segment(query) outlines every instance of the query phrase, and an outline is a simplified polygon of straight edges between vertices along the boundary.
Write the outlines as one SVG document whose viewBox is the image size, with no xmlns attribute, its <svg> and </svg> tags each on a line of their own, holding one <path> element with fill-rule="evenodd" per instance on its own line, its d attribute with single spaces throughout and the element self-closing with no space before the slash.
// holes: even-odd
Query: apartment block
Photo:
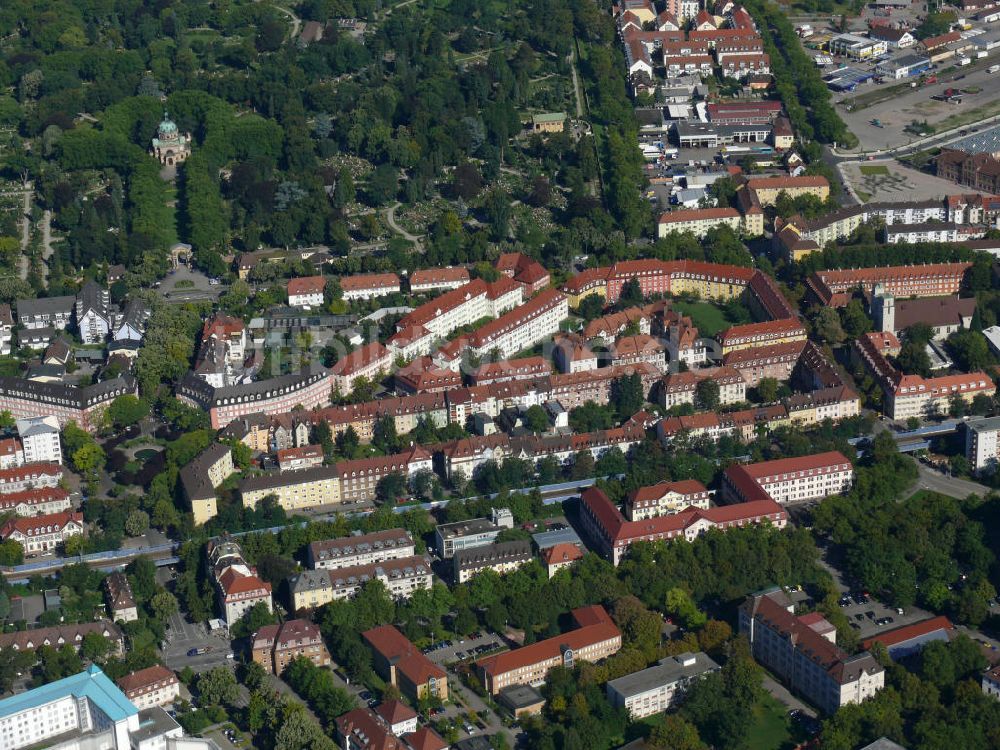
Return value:
<svg viewBox="0 0 1000 750">
<path fill-rule="evenodd" d="M 409 277 L 410 292 L 415 294 L 444 289 L 456 289 L 470 282 L 470 276 L 468 270 L 462 267 L 443 267 L 439 268 L 422 269 L 413 271 Z"/>
<path fill-rule="evenodd" d="M 115 681 L 118 686 L 128 699 L 132 703 L 139 709 L 147 709 L 156 706 L 163 706 L 172 704 L 180 695 L 180 681 L 174 672 L 161 665 L 156 665 L 151 667 L 133 672 Z"/>
<path fill-rule="evenodd" d="M 736 232 L 740 231 L 743 221 L 740 212 L 733 208 L 707 208 L 699 209 L 680 210 L 662 214 L 659 218 L 658 223 L 657 236 L 662 239 L 673 233 L 684 233 L 689 232 L 700 238 L 705 236 L 711 229 L 722 226 L 727 226 Z"/>
<path fill-rule="evenodd" d="M 358 299 L 365 299 L 365 300 L 400 292 L 400 277 L 394 273 L 379 273 L 377 274 L 361 274 L 341 277 L 339 281 L 343 295 L 343 300 L 352 301 Z"/>
<path fill-rule="evenodd" d="M 339 479 L 340 501 L 344 503 L 375 500 L 378 483 L 389 474 L 399 474 L 409 481 L 418 472 L 433 471 L 433 462 L 431 454 L 418 445 L 413 445 L 407 450 L 398 454 L 338 462 L 335 467 Z"/>
<path fill-rule="evenodd" d="M 128 622 L 138 620 L 137 604 L 127 577 L 124 572 L 112 572 L 104 579 L 103 584 L 107 604 L 111 619 L 115 621 Z"/>
<path fill-rule="evenodd" d="M 401 332 L 416 327 L 422 327 L 438 338 L 443 338 L 462 326 L 468 326 L 486 317 L 496 318 L 520 305 L 524 300 L 523 290 L 515 281 L 503 276 L 495 282 L 486 282 L 481 279 L 476 279 L 441 295 L 416 308 L 397 322 L 397 331 Z"/>
<path fill-rule="evenodd" d="M 44 462 L 62 464 L 62 454 L 60 438 L 60 423 L 54 416 L 39 416 L 35 417 L 16 420 L 16 425 L 23 452 L 23 463 L 37 463 Z"/>
<path fill-rule="evenodd" d="M 266 625 L 251 636 L 251 658 L 269 673 L 281 675 L 289 664 L 295 659 L 301 657 L 309 659 L 315 666 L 322 667 L 332 663 L 318 626 L 309 620 L 303 619 L 291 619 L 282 623 Z"/>
<path fill-rule="evenodd" d="M 836 645 L 836 630 L 818 613 L 799 616 L 793 615 L 794 605 L 780 589 L 772 589 L 748 598 L 739 609 L 739 632 L 748 638 L 754 658 L 786 683 L 789 687 L 828 714 L 847 704 L 859 703 L 872 696 L 884 687 L 885 675 L 883 668 L 868 651 L 851 656 Z"/>
<path fill-rule="evenodd" d="M 276 457 L 280 472 L 295 471 L 322 466 L 324 458 L 323 448 L 319 445 L 305 445 L 300 447 L 288 448 L 277 451 Z"/>
<path fill-rule="evenodd" d="M 531 541 L 527 540 L 506 541 L 458 551 L 453 555 L 453 580 L 457 583 L 464 583 L 485 570 L 491 570 L 501 575 L 511 572 L 528 563 L 534 558 Z"/>
<path fill-rule="evenodd" d="M 180 471 L 180 482 L 185 496 L 191 507 L 196 525 L 203 524 L 217 515 L 217 501 L 216 490 L 235 470 L 232 458 L 232 450 L 228 445 L 213 443 Z"/>
<path fill-rule="evenodd" d="M 772 345 L 799 342 L 806 342 L 806 332 L 804 327 L 798 319 L 793 317 L 779 319 L 756 323 L 734 326 L 722 332 L 719 337 L 719 342 L 724 356 L 736 351 Z"/>
<path fill-rule="evenodd" d="M 59 486 L 45 488 L 31 489 L 15 492 L 0 494 L 0 514 L 10 512 L 18 516 L 31 516 L 52 514 L 70 511 L 73 506 L 68 492 Z"/>
<path fill-rule="evenodd" d="M 496 695 L 505 688 L 516 685 L 529 685 L 536 687 L 544 683 L 549 672 L 556 667 L 573 668 L 577 661 L 597 662 L 618 652 L 622 644 L 621 632 L 604 609 L 597 604 L 572 610 L 572 615 L 577 627 L 561 635 L 478 660 L 475 666 L 489 695 Z"/>
<path fill-rule="evenodd" d="M 16 419 L 29 419 L 41 416 L 54 416 L 62 428 L 70 421 L 74 421 L 81 428 L 92 432 L 102 425 L 103 413 L 114 399 L 122 395 L 137 395 L 137 383 L 131 375 L 123 375 L 86 386 L 65 385 L 61 383 L 43 382 L 15 377 L 0 377 L 0 411 L 8 411 Z"/>
<path fill-rule="evenodd" d="M 965 426 L 966 456 L 975 472 L 990 472 L 995 471 L 1000 457 L 1000 416 L 967 422 Z"/>
<path fill-rule="evenodd" d="M 856 289 L 871 293 L 876 285 L 881 285 L 885 292 L 901 299 L 912 297 L 932 297 L 954 295 L 960 291 L 966 273 L 972 264 L 968 262 L 945 263 L 839 270 L 827 270 L 814 273 L 807 278 L 807 287 L 812 297 L 822 304 L 835 307 L 845 307 Z"/>
<path fill-rule="evenodd" d="M 313 570 L 325 569 L 330 570 L 377 563 L 400 558 L 411 557 L 415 554 L 415 545 L 410 533 L 400 527 L 366 534 L 359 534 L 334 539 L 312 542 L 308 548 L 308 564 Z"/>
<path fill-rule="evenodd" d="M 821 498 L 846 492 L 853 485 L 854 471 L 850 460 L 836 450 L 802 457 L 775 460 L 746 465 L 732 465 L 724 472 L 723 492 L 731 501 L 742 503 L 758 500 L 768 499 L 783 504 Z"/>
<path fill-rule="evenodd" d="M 342 568 L 307 570 L 293 577 L 289 585 L 294 611 L 315 609 L 332 601 L 351 598 L 371 580 L 379 580 L 395 599 L 407 599 L 417 590 L 430 589 L 433 584 L 433 576 L 429 559 L 422 556 L 413 556 Z"/>
<path fill-rule="evenodd" d="M 70 537 L 84 534 L 85 526 L 82 513 L 68 512 L 50 514 L 28 517 L 14 516 L 0 527 L 0 540 L 19 542 L 26 554 L 34 554 L 52 551 L 64 544 Z"/>
<path fill-rule="evenodd" d="M 326 278 L 322 276 L 310 276 L 290 279 L 287 283 L 288 306 L 307 310 L 323 306 Z"/>
<path fill-rule="evenodd" d="M 323 505 L 337 504 L 341 502 L 340 483 L 337 467 L 331 466 L 318 466 L 297 471 L 274 473 L 245 478 L 239 485 L 240 494 L 244 507 L 255 508 L 265 497 L 274 496 L 281 507 L 288 511 L 298 511 Z"/>
<path fill-rule="evenodd" d="M 265 604 L 269 611 L 274 611 L 271 595 L 271 584 L 263 581 L 257 575 L 256 569 L 247 564 L 237 543 L 225 538 L 217 541 L 210 541 L 207 550 L 208 562 L 217 591 L 220 610 L 226 623 L 231 626 L 246 614 L 246 612 L 259 603 Z"/>
<path fill-rule="evenodd" d="M 359 378 L 374 380 L 387 373 L 393 364 L 394 356 L 393 352 L 377 341 L 365 345 L 338 360 L 330 370 L 335 388 L 342 394 L 351 394 L 353 387 L 354 381 Z"/>
</svg>

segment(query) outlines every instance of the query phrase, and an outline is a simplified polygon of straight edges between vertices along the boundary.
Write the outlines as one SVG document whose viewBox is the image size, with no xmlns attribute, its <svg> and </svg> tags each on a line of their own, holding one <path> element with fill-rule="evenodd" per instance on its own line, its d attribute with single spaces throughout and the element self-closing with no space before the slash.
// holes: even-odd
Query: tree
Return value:
<svg viewBox="0 0 1000 750">
<path fill-rule="evenodd" d="M 96 632 L 86 633 L 80 644 L 80 655 L 85 659 L 91 662 L 96 662 L 103 659 L 117 649 L 116 644 L 109 639 Z"/>
<path fill-rule="evenodd" d="M 670 714 L 663 717 L 662 722 L 655 725 L 646 742 L 646 746 L 658 750 L 705 750 L 706 746 L 701 740 L 696 727 L 690 722 L 678 714 Z"/>
<path fill-rule="evenodd" d="M 535 433 L 548 431 L 549 425 L 549 420 L 544 408 L 536 404 L 529 407 L 523 414 L 523 420 L 525 428 Z"/>
<path fill-rule="evenodd" d="M 633 374 L 612 380 L 610 387 L 610 403 L 615 409 L 619 420 L 624 420 L 641 410 L 645 400 L 641 379 L 638 373 Z"/>
<path fill-rule="evenodd" d="M 231 669 L 224 666 L 219 666 L 200 674 L 197 679 L 197 689 L 203 705 L 218 705 L 231 704 L 238 695 L 238 685 L 234 674 Z"/>
<path fill-rule="evenodd" d="M 631 277 L 623 284 L 619 294 L 618 305 L 622 308 L 634 307 L 643 303 L 644 297 L 641 285 L 639 281 L 636 277 Z"/>
<path fill-rule="evenodd" d="M 165 590 L 161 590 L 152 596 L 150 600 L 150 607 L 155 617 L 161 622 L 166 623 L 178 610 L 178 603 L 174 595 Z"/>
<path fill-rule="evenodd" d="M 379 480 L 376 486 L 376 499 L 383 504 L 393 504 L 398 499 L 406 496 L 408 488 L 407 478 L 399 472 L 391 472 Z"/>
<path fill-rule="evenodd" d="M 149 528 L 150 519 L 149 514 L 144 511 L 139 509 L 135 509 L 130 512 L 125 522 L 125 530 L 128 535 L 132 537 L 142 536 Z"/>
<path fill-rule="evenodd" d="M 666 595 L 665 610 L 676 617 L 681 625 L 687 629 L 698 629 L 705 625 L 707 618 L 697 607 L 687 592 L 680 588 L 676 587 L 669 590 Z"/>
<path fill-rule="evenodd" d="M 709 410 L 713 410 L 717 409 L 720 403 L 720 388 L 718 383 L 712 378 L 704 378 L 698 382 L 695 391 L 696 400 L 702 408 Z"/>
<path fill-rule="evenodd" d="M 765 403 L 772 403 L 777 400 L 779 384 L 775 378 L 765 377 L 760 380 L 757 385 L 757 393 L 761 401 Z"/>
<path fill-rule="evenodd" d="M 860 300 L 852 299 L 842 310 L 842 321 L 843 329 L 850 338 L 855 339 L 872 330 L 872 321 L 865 312 Z"/>
<path fill-rule="evenodd" d="M 482 189 L 482 177 L 477 168 L 473 165 L 467 162 L 458 165 L 453 172 L 452 191 L 455 197 L 468 201 L 476 197 Z"/>
<path fill-rule="evenodd" d="M 139 422 L 149 414 L 149 407 L 147 403 L 136 396 L 129 394 L 125 394 L 114 399 L 108 409 L 108 415 L 114 426 L 120 428 L 130 426 Z"/>
<path fill-rule="evenodd" d="M 948 344 L 955 356 L 956 363 L 963 371 L 968 372 L 985 369 L 993 363 L 994 359 L 991 354 L 985 338 L 981 333 L 970 330 L 961 330 L 951 335 L 948 340 Z"/>
<path fill-rule="evenodd" d="M 929 377 L 931 373 L 931 365 L 929 356 L 926 351 L 926 344 L 918 341 L 908 340 L 901 347 L 897 359 L 897 363 L 904 373 Z"/>
<path fill-rule="evenodd" d="M 395 198 L 398 188 L 398 173 L 395 167 L 386 163 L 378 166 L 369 176 L 366 191 L 367 198 L 369 205 L 376 206 L 384 205 Z"/>
<path fill-rule="evenodd" d="M 277 617 L 265 602 L 258 602 L 251 607 L 238 621 L 230 626 L 231 635 L 236 638 L 248 637 L 255 633 L 261 628 L 277 621 Z"/>
<path fill-rule="evenodd" d="M 0 542 L 0 565 L 13 566 L 23 564 L 24 558 L 23 546 L 18 542 L 12 539 Z"/>
<path fill-rule="evenodd" d="M 575 480 L 589 478 L 594 476 L 595 468 L 595 463 L 592 453 L 588 450 L 581 450 L 575 454 L 570 476 Z"/>
<path fill-rule="evenodd" d="M 843 330 L 840 317 L 837 313 L 836 309 L 829 307 L 823 307 L 817 315 L 814 321 L 817 335 L 832 345 L 836 346 L 842 343 L 846 337 L 845 331 Z"/>
</svg>

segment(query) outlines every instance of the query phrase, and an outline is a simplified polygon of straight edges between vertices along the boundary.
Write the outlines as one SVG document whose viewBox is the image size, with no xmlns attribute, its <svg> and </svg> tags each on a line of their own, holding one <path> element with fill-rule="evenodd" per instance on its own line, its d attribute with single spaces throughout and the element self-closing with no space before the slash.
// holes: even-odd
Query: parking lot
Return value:
<svg viewBox="0 0 1000 750">
<path fill-rule="evenodd" d="M 427 648 L 423 651 L 431 661 L 441 665 L 476 659 L 486 655 L 508 649 L 507 645 L 501 636 L 485 632 L 475 634 L 466 639 L 444 641 Z"/>
<path fill-rule="evenodd" d="M 175 613 L 169 620 L 162 651 L 164 661 L 169 668 L 176 671 L 189 667 L 196 672 L 201 672 L 220 665 L 234 665 L 235 661 L 226 657 L 232 652 L 230 643 L 225 633 L 211 634 L 205 624 L 188 622 L 181 614 Z M 188 655 L 194 650 L 198 650 L 203 648 L 208 649 L 204 654 Z"/>
<path fill-rule="evenodd" d="M 862 592 L 852 592 L 843 596 L 840 601 L 841 609 L 847 617 L 851 626 L 863 640 L 883 632 L 891 630 L 926 619 L 927 615 L 921 611 L 913 608 L 908 612 L 904 609 L 902 614 L 895 608 L 888 607 Z"/>
</svg>

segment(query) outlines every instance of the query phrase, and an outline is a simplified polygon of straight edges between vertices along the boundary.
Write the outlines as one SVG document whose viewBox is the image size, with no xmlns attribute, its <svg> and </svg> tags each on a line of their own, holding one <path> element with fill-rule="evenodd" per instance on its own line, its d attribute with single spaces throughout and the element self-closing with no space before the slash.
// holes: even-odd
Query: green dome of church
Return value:
<svg viewBox="0 0 1000 750">
<path fill-rule="evenodd" d="M 178 131 L 177 125 L 173 121 L 169 119 L 169 116 L 165 112 L 163 121 L 159 125 L 159 133 L 161 138 L 176 135 Z"/>
</svg>

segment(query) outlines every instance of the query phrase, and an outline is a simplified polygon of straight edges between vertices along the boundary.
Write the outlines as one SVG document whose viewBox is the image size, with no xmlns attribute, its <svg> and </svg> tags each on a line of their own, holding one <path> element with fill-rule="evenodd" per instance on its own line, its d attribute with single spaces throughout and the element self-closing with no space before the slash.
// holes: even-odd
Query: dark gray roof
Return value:
<svg viewBox="0 0 1000 750">
<path fill-rule="evenodd" d="M 337 466 L 319 466 L 296 471 L 267 474 L 248 478 L 241 482 L 239 488 L 241 492 L 245 492 L 265 490 L 328 479 L 338 476 Z"/>
<path fill-rule="evenodd" d="M 250 383 L 219 388 L 214 388 L 192 372 L 186 374 L 178 387 L 178 394 L 194 400 L 207 408 L 227 403 L 238 403 L 269 398 L 277 393 L 294 391 L 329 376 L 329 370 L 318 363 L 311 363 L 300 371 L 293 373 Z"/>
<path fill-rule="evenodd" d="M 719 665 L 703 652 L 681 654 L 663 659 L 654 666 L 607 682 L 607 690 L 616 692 L 626 698 L 661 687 L 688 680 L 719 669 Z"/>
<path fill-rule="evenodd" d="M 18 316 L 26 316 L 49 315 L 59 313 L 69 314 L 73 310 L 76 299 L 72 296 L 60 296 L 44 298 L 18 300 L 16 304 Z"/>
<path fill-rule="evenodd" d="M 208 469 L 227 453 L 231 451 L 230 446 L 219 443 L 214 443 L 209 446 L 191 462 L 181 469 L 180 476 L 184 489 L 189 499 L 201 499 L 215 496 L 215 490 L 208 476 Z"/>
<path fill-rule="evenodd" d="M 454 565 L 456 571 L 477 569 L 514 561 L 528 561 L 532 556 L 532 543 L 528 540 L 515 540 L 456 551 L 454 558 Z"/>
<path fill-rule="evenodd" d="M 13 377 L 0 377 L 0 396 L 33 400 L 38 402 L 80 408 L 84 408 L 111 400 L 120 395 L 137 393 L 136 380 L 130 375 L 123 375 L 91 385 L 82 387 L 55 383 L 45 383 Z"/>
</svg>

